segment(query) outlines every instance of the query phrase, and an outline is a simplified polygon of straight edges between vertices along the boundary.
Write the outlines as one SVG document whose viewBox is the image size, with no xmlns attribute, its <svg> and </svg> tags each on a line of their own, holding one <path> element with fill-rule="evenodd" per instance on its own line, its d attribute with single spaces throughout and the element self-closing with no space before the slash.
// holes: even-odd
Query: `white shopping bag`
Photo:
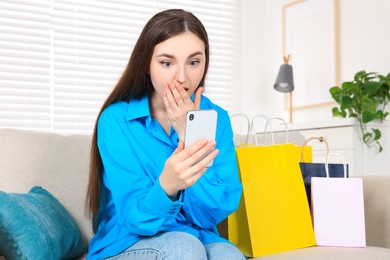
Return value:
<svg viewBox="0 0 390 260">
<path fill-rule="evenodd" d="M 311 182 L 312 216 L 314 229 L 317 245 L 324 246 L 366 247 L 364 207 L 363 186 L 362 178 L 346 178 L 345 174 L 343 178 L 329 178 L 328 165 L 328 158 L 335 155 L 341 158 L 344 158 L 339 154 L 332 153 L 327 155 L 325 164 L 327 177 L 312 177 Z M 344 159 L 344 174 L 346 171 L 346 165 Z"/>
</svg>

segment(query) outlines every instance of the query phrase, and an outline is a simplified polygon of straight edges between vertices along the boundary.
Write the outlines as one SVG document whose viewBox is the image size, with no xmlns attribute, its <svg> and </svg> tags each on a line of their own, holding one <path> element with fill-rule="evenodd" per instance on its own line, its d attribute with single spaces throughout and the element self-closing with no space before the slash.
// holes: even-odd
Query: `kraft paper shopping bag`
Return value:
<svg viewBox="0 0 390 260">
<path fill-rule="evenodd" d="M 326 246 L 366 247 L 364 208 L 363 183 L 361 178 L 346 178 L 346 175 L 342 178 L 329 178 L 328 161 L 329 156 L 342 156 L 338 154 L 328 154 L 326 161 L 326 178 L 317 177 L 313 177 L 311 181 L 311 188 L 312 210 L 313 222 L 317 245 Z M 344 175 L 346 172 L 346 167 L 344 167 Z"/>
<path fill-rule="evenodd" d="M 247 255 L 253 257 L 257 257 L 271 254 L 315 245 L 315 240 L 310 212 L 303 182 L 296 155 L 295 145 L 291 144 L 278 144 L 265 146 L 243 147 L 236 148 L 237 159 L 240 173 L 240 177 L 243 184 L 243 196 L 238 210 L 229 217 L 229 240 Z"/>
</svg>

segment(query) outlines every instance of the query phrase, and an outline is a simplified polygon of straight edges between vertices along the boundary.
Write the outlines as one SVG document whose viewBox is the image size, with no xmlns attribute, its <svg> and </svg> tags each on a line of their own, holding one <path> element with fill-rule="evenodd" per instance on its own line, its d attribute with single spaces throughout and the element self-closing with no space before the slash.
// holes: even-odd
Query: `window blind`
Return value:
<svg viewBox="0 0 390 260">
<path fill-rule="evenodd" d="M 209 71 L 206 81 L 206 90 L 204 94 L 229 111 L 235 110 L 237 86 L 240 80 L 240 4 L 238 0 L 213 1 L 162 1 L 98 0 L 11 0 L 0 2 L 0 127 L 13 127 L 63 133 L 91 134 L 99 111 L 104 101 L 118 80 L 127 63 L 133 47 L 143 27 L 149 18 L 159 11 L 170 8 L 181 8 L 193 12 L 204 24 L 208 32 L 211 48 L 211 55 Z"/>
<path fill-rule="evenodd" d="M 0 126 L 5 127 L 30 128 L 45 130 L 50 129 L 51 107 L 50 86 L 50 44 L 51 24 L 50 1 L 11 1 L 0 1 Z"/>
</svg>

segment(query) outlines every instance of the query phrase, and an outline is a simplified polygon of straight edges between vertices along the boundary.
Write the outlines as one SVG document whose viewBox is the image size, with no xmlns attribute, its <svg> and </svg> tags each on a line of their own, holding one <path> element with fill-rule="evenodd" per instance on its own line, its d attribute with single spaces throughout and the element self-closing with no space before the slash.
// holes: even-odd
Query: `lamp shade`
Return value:
<svg viewBox="0 0 390 260">
<path fill-rule="evenodd" d="M 291 92 L 294 90 L 294 86 L 293 75 L 292 66 L 288 64 L 282 64 L 279 70 L 276 81 L 274 85 L 274 87 L 277 91 L 287 93 Z"/>
</svg>

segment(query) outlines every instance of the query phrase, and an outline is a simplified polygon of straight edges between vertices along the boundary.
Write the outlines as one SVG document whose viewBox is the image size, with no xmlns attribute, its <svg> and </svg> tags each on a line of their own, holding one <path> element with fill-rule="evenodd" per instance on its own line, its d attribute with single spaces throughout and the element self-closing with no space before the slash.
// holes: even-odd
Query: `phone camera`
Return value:
<svg viewBox="0 0 390 260">
<path fill-rule="evenodd" d="M 191 122 L 194 118 L 194 114 L 190 114 L 189 117 L 189 118 Z"/>
</svg>

